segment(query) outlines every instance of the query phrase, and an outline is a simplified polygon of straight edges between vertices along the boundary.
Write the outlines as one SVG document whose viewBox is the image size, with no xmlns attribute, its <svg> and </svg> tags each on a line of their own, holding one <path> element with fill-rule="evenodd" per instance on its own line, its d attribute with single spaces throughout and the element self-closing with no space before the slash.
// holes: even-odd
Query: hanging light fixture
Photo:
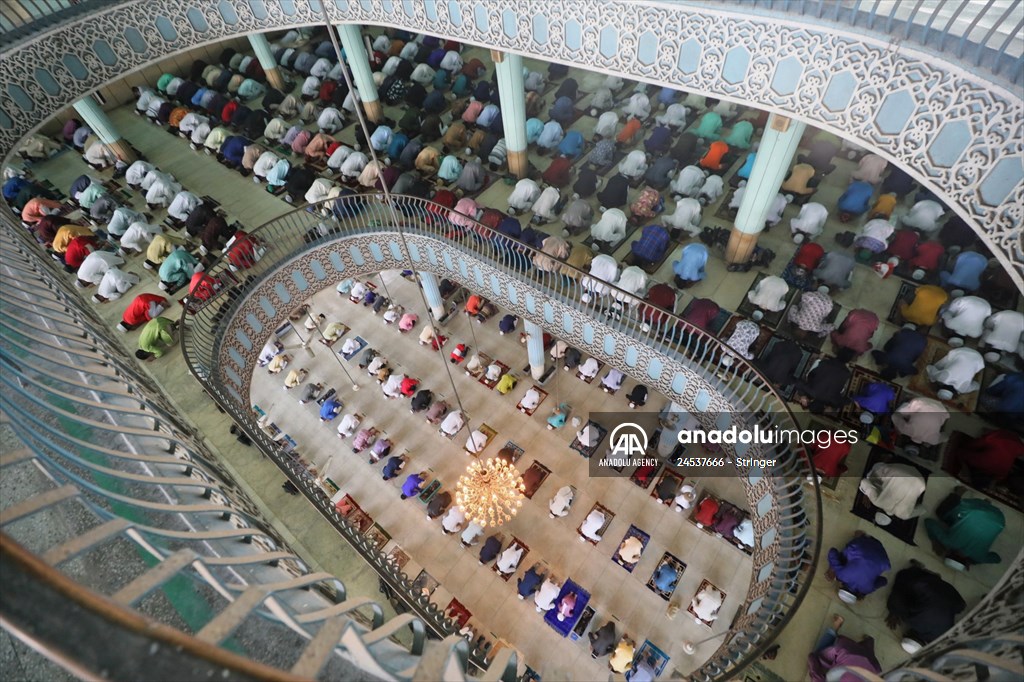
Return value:
<svg viewBox="0 0 1024 682">
<path fill-rule="evenodd" d="M 456 503 L 471 521 L 483 527 L 492 527 L 500 525 L 512 519 L 518 512 L 522 505 L 525 489 L 522 476 L 512 464 L 502 459 L 490 458 L 485 461 L 475 460 L 468 466 L 466 472 L 459 479 L 456 485 Z"/>
</svg>

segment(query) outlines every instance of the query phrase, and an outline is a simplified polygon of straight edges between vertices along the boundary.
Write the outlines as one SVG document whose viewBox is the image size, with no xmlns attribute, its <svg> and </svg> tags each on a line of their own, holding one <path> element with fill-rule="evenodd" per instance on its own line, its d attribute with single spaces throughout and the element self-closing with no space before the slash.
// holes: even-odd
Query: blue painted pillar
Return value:
<svg viewBox="0 0 1024 682">
<path fill-rule="evenodd" d="M 525 95 L 522 58 L 519 54 L 505 53 L 492 50 L 491 54 L 495 64 L 501 107 L 501 112 L 507 151 L 507 160 L 510 173 L 519 178 L 526 178 L 528 171 L 525 106 Z"/>
<path fill-rule="evenodd" d="M 358 25 L 350 24 L 342 24 L 336 26 L 346 61 L 349 67 L 360 99 L 368 119 L 375 122 L 382 120 L 383 116 L 382 106 L 378 98 L 377 87 L 374 81 L 365 45 Z"/>
<path fill-rule="evenodd" d="M 745 189 L 726 251 L 726 260 L 730 263 L 744 263 L 749 259 L 757 242 L 757 236 L 764 228 L 768 213 L 790 167 L 805 129 L 806 124 L 772 113 L 761 137 L 754 165 Z"/>
<path fill-rule="evenodd" d="M 534 380 L 540 381 L 546 371 L 546 364 L 543 340 L 543 329 L 531 321 L 524 321 L 524 329 L 527 336 L 527 349 L 531 374 Z"/>
<path fill-rule="evenodd" d="M 130 163 L 136 160 L 137 156 L 131 147 L 118 132 L 104 111 L 92 97 L 86 97 L 74 103 L 73 107 L 81 117 L 85 125 L 125 163 Z"/>
<path fill-rule="evenodd" d="M 286 81 L 277 64 L 274 58 L 272 49 L 265 35 L 260 33 L 256 33 L 248 36 L 255 55 L 261 66 L 266 76 L 269 85 L 287 94 L 291 87 Z"/>
<path fill-rule="evenodd" d="M 438 282 L 434 274 L 427 272 L 418 272 L 424 294 L 433 316 L 435 320 L 442 320 L 445 315 L 444 301 L 440 293 Z"/>
</svg>

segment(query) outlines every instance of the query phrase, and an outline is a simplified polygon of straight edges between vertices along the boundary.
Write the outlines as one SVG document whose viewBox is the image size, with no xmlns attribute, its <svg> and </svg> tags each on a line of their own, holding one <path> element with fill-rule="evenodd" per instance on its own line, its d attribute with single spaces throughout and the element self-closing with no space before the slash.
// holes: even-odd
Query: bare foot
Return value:
<svg viewBox="0 0 1024 682">
<path fill-rule="evenodd" d="M 835 631 L 839 630 L 844 622 L 844 618 L 838 614 L 833 614 L 832 619 L 832 627 Z"/>
</svg>

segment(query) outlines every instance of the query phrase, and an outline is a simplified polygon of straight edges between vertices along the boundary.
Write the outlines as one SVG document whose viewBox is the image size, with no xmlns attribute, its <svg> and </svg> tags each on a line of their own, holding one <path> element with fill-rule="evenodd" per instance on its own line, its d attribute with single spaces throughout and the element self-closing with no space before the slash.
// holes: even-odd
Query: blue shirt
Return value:
<svg viewBox="0 0 1024 682">
<path fill-rule="evenodd" d="M 337 413 L 342 409 L 342 402 L 334 398 L 326 400 L 322 406 L 320 412 L 320 417 L 326 420 L 330 420 L 336 417 Z"/>
<path fill-rule="evenodd" d="M 220 150 L 223 157 L 228 161 L 235 165 L 241 164 L 245 148 L 251 142 L 242 136 L 232 136 L 226 139 Z"/>
<path fill-rule="evenodd" d="M 951 274 L 942 273 L 940 277 L 944 286 L 959 288 L 972 291 L 980 287 L 980 277 L 988 264 L 987 258 L 978 252 L 966 251 L 958 255 Z"/>
<path fill-rule="evenodd" d="M 585 145 L 585 141 L 581 133 L 572 129 L 564 137 L 558 148 L 559 153 L 569 158 L 573 158 L 578 157 Z"/>
<path fill-rule="evenodd" d="M 510 333 L 515 329 L 518 319 L 516 316 L 510 314 L 504 316 L 499 323 L 499 330 L 504 333 Z"/>
<path fill-rule="evenodd" d="M 538 573 L 535 568 L 531 567 L 518 581 L 518 594 L 524 597 L 529 596 L 534 592 L 542 581 L 543 576 Z"/>
<path fill-rule="evenodd" d="M 756 157 L 756 152 L 748 154 L 742 167 L 737 172 L 738 177 L 745 179 L 749 179 Z"/>
<path fill-rule="evenodd" d="M 884 349 L 885 357 L 885 364 L 904 373 L 916 373 L 916 362 L 925 349 L 927 342 L 927 337 L 916 330 L 902 329 L 894 334 L 886 344 Z"/>
<path fill-rule="evenodd" d="M 549 113 L 551 119 L 564 123 L 568 123 L 572 121 L 574 114 L 574 101 L 568 97 L 560 97 L 555 102 Z"/>
<path fill-rule="evenodd" d="M 388 478 L 392 478 L 397 474 L 403 460 L 396 456 L 390 458 L 385 465 L 383 469 L 383 475 Z"/>
<path fill-rule="evenodd" d="M 872 184 L 862 181 L 856 181 L 850 184 L 838 201 L 838 207 L 841 212 L 856 214 L 867 212 L 874 189 Z"/>
<path fill-rule="evenodd" d="M 895 391 L 889 384 L 881 382 L 872 382 L 863 388 L 860 394 L 854 398 L 855 403 L 863 409 L 875 414 L 885 414 L 891 411 L 891 404 L 895 399 Z"/>
<path fill-rule="evenodd" d="M 671 143 L 671 132 L 668 127 L 659 125 L 653 129 L 645 144 L 645 148 L 649 151 L 668 149 Z"/>
<path fill-rule="evenodd" d="M 391 159 L 397 159 L 400 157 L 401 153 L 408 141 L 408 137 L 402 133 L 397 133 L 393 135 L 390 145 L 388 146 L 387 153 Z"/>
<path fill-rule="evenodd" d="M 704 269 L 708 258 L 708 252 L 706 247 L 701 244 L 690 244 L 682 249 L 680 260 L 673 262 L 673 271 L 676 276 L 685 281 L 700 281 L 704 279 L 706 274 Z"/>
<path fill-rule="evenodd" d="M 677 580 L 677 575 L 674 569 L 669 564 L 663 564 L 656 572 L 652 579 L 657 589 L 663 592 L 668 592 L 673 589 Z"/>
<path fill-rule="evenodd" d="M 531 118 L 526 121 L 526 131 L 527 143 L 531 144 L 537 141 L 544 129 L 545 125 L 539 118 Z"/>
<path fill-rule="evenodd" d="M 670 240 L 668 232 L 661 225 L 650 225 L 644 228 L 640 239 L 635 241 L 631 245 L 631 252 L 638 258 L 644 261 L 653 263 L 658 261 L 664 256 Z"/>
<path fill-rule="evenodd" d="M 424 112 L 430 114 L 439 113 L 444 110 L 447 103 L 444 97 L 443 91 L 439 90 L 433 90 L 424 98 L 422 106 Z"/>
<path fill-rule="evenodd" d="M 678 97 L 679 93 L 671 88 L 663 87 L 658 94 L 658 98 L 659 102 L 667 106 L 675 102 Z"/>
<path fill-rule="evenodd" d="M 983 397 L 994 399 L 998 402 L 994 407 L 996 412 L 1019 416 L 1024 414 L 1024 372 L 1016 372 L 1004 376 L 1000 381 L 989 386 L 984 392 Z"/>
<path fill-rule="evenodd" d="M 407 497 L 411 497 L 417 495 L 419 491 L 419 487 L 423 484 L 423 478 L 418 474 L 411 474 L 406 479 L 402 487 L 402 493 Z"/>
<path fill-rule="evenodd" d="M 884 547 L 878 540 L 866 535 L 862 535 L 851 540 L 841 552 L 833 548 L 829 550 L 828 557 L 829 565 L 844 588 L 860 596 L 869 594 L 887 584 L 887 579 L 881 575 L 891 569 L 891 564 Z"/>
</svg>

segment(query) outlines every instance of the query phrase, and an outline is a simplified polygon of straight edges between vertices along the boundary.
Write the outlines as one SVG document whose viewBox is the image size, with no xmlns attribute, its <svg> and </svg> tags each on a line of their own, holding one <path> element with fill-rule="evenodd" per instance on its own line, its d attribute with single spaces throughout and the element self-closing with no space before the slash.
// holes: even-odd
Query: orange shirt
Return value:
<svg viewBox="0 0 1024 682">
<path fill-rule="evenodd" d="M 711 170 L 720 170 L 723 158 L 729 151 L 729 146 L 724 142 L 720 141 L 716 141 L 711 144 L 709 149 L 705 156 L 700 160 L 699 165 L 704 168 Z"/>
<path fill-rule="evenodd" d="M 872 216 L 881 216 L 887 219 L 890 217 L 897 204 L 897 198 L 895 194 L 890 193 L 881 195 L 870 212 Z"/>
<path fill-rule="evenodd" d="M 641 122 L 635 118 L 630 118 L 625 125 L 616 138 L 616 141 L 621 144 L 630 142 L 640 130 L 642 126 Z"/>
</svg>

